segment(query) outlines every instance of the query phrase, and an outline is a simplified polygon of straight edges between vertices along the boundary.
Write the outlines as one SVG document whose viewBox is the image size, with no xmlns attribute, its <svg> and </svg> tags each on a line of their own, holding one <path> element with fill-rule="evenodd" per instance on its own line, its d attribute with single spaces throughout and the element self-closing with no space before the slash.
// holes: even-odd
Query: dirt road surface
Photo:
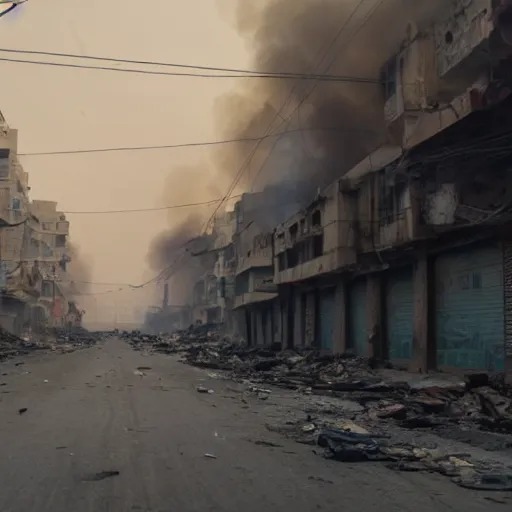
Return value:
<svg viewBox="0 0 512 512">
<path fill-rule="evenodd" d="M 0 460 L 0 511 L 5 512 L 172 512 L 285 512 L 311 512 L 316 510 L 428 512 L 505 510 L 509 505 L 495 502 L 496 494 L 477 493 L 459 488 L 441 475 L 397 473 L 373 463 L 343 464 L 326 460 L 314 454 L 311 446 L 297 444 L 265 429 L 266 415 L 248 405 L 242 406 L 226 380 L 208 381 L 205 385 L 215 391 L 211 394 L 201 394 L 195 389 L 207 379 L 206 372 L 179 363 L 176 358 L 159 355 L 144 356 L 120 340 L 110 339 L 100 346 L 63 355 L 36 355 L 20 360 L 1 363 L 0 383 L 0 434 L 2 453 Z"/>
</svg>

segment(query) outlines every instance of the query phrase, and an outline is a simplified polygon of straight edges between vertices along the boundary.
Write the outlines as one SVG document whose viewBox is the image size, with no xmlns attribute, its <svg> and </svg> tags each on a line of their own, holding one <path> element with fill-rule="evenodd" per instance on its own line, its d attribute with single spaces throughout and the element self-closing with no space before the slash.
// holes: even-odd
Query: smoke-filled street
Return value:
<svg viewBox="0 0 512 512">
<path fill-rule="evenodd" d="M 344 464 L 326 460 L 312 453 L 312 447 L 295 443 L 264 427 L 282 414 L 273 401 L 241 401 L 234 382 L 209 379 L 207 372 L 179 363 L 175 356 L 144 355 L 117 338 L 108 338 L 104 344 L 62 355 L 38 354 L 4 363 L 1 380 L 0 433 L 2 441 L 0 509 L 5 512 L 124 511 L 237 511 L 330 510 L 435 511 L 462 510 L 472 512 L 503 509 L 501 493 L 483 494 L 459 488 L 442 476 L 419 473 L 397 473 L 374 463 Z M 214 393 L 197 393 L 198 386 L 205 386 Z"/>
</svg>

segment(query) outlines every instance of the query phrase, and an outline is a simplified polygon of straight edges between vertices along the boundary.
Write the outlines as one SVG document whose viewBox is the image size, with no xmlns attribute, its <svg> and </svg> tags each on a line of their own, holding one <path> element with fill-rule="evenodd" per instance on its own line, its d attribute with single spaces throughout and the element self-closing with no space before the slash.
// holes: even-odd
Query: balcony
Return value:
<svg viewBox="0 0 512 512">
<path fill-rule="evenodd" d="M 344 193 L 341 189 L 341 182 L 337 181 L 326 189 L 323 195 L 319 197 L 304 210 L 276 228 L 274 241 L 275 249 L 275 283 L 280 284 L 302 281 L 320 275 L 330 273 L 355 262 L 354 216 L 355 212 L 355 198 L 350 191 Z"/>
<path fill-rule="evenodd" d="M 272 258 L 272 234 L 268 233 L 259 233 L 255 234 L 247 230 L 247 234 L 239 235 L 238 246 L 238 250 L 239 256 L 236 269 L 236 275 L 239 275 L 253 268 L 257 268 L 272 267 L 273 263 Z"/>
<path fill-rule="evenodd" d="M 462 93 L 483 74 L 489 71 L 490 60 L 489 49 L 489 39 L 494 29 L 492 0 L 451 0 L 447 5 L 444 18 L 434 26 L 434 40 L 438 75 L 442 82 L 442 91 L 444 95 L 438 99 L 449 102 Z"/>
<path fill-rule="evenodd" d="M 265 302 L 271 300 L 273 300 L 278 297 L 278 293 L 273 293 L 259 292 L 253 291 L 255 292 L 250 292 L 239 295 L 236 296 L 234 302 L 234 309 L 246 306 L 257 303 Z"/>
</svg>

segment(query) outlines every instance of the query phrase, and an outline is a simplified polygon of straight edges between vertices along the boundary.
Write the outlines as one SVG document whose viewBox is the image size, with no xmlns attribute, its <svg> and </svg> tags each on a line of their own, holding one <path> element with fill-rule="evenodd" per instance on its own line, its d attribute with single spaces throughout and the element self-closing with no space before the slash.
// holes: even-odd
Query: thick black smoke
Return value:
<svg viewBox="0 0 512 512">
<path fill-rule="evenodd" d="M 264 72 L 342 75 L 350 80 L 330 82 L 267 79 L 241 80 L 238 89 L 217 100 L 215 115 L 220 140 L 262 136 L 269 133 L 292 132 L 285 135 L 266 139 L 260 144 L 243 172 L 238 174 L 254 146 L 254 142 L 227 145 L 217 151 L 212 165 L 193 170 L 177 169 L 170 177 L 168 196 L 179 202 L 201 198 L 205 200 L 223 196 L 235 179 L 239 182 L 232 194 L 268 189 L 275 198 L 276 186 L 282 190 L 274 222 L 283 221 L 279 216 L 309 200 L 319 189 L 341 176 L 370 152 L 388 139 L 383 117 L 384 107 L 381 85 L 377 83 L 361 83 L 349 78 L 364 78 L 378 81 L 381 69 L 389 57 L 399 50 L 408 33 L 421 28 L 446 0 L 219 0 L 228 15 L 247 44 L 251 57 L 249 68 Z M 196 236 L 204 218 L 172 215 L 170 231 L 161 235 L 152 246 L 149 259 L 153 267 L 159 270 L 170 263 L 184 239 Z M 177 290 L 189 290 L 198 270 L 195 263 L 189 263 L 194 270 L 187 272 Z M 268 219 L 271 202 L 262 200 L 263 212 Z"/>
</svg>

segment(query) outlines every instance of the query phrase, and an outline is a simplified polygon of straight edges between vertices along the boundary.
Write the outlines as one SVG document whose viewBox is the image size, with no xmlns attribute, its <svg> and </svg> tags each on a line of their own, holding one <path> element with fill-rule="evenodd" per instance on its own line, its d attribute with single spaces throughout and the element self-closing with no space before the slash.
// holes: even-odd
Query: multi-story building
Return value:
<svg viewBox="0 0 512 512">
<path fill-rule="evenodd" d="M 296 208 L 294 204 L 284 200 L 283 190 L 278 186 L 265 189 L 263 192 L 244 194 L 235 206 L 236 228 L 233 237 L 236 261 L 235 293 L 234 308 L 236 312 L 238 332 L 251 345 L 262 345 L 281 341 L 284 323 L 282 305 L 274 279 L 273 254 L 273 231 L 276 223 L 285 218 Z"/>
<path fill-rule="evenodd" d="M 33 200 L 30 205 L 31 214 L 38 219 L 38 223 L 32 223 L 28 234 L 29 238 L 27 245 L 27 259 L 39 262 L 39 272 L 41 276 L 41 285 L 39 302 L 44 305 L 49 314 L 50 323 L 54 325 L 63 325 L 69 308 L 69 303 L 72 299 L 73 291 L 67 268 L 70 258 L 68 251 L 69 225 L 65 215 L 57 210 L 57 202 L 51 201 Z"/>
<path fill-rule="evenodd" d="M 383 114 L 388 127 L 389 139 L 331 186 L 306 209 L 276 228 L 275 235 L 275 281 L 288 295 L 288 333 L 283 340 L 286 346 L 314 345 L 325 350 L 348 351 L 392 361 L 411 369 L 425 371 L 433 368 L 503 370 L 512 370 L 512 287 L 508 227 L 510 204 L 511 135 L 512 85 L 508 71 L 512 52 L 512 2 L 485 0 L 451 0 L 426 25 L 418 27 L 412 22 L 400 50 L 383 66 Z"/>
<path fill-rule="evenodd" d="M 67 240 L 69 232 L 69 223 L 61 212 L 57 211 L 56 202 L 46 201 L 30 201 L 29 196 L 28 175 L 23 169 L 17 158 L 18 132 L 9 127 L 0 113 L 0 287 L 2 291 L 2 304 L 0 315 L 3 326 L 20 334 L 24 326 L 32 324 L 59 325 L 64 322 L 68 309 L 71 291 L 66 273 L 66 266 L 69 260 L 67 253 Z"/>
<path fill-rule="evenodd" d="M 236 217 L 234 211 L 229 211 L 217 215 L 214 220 L 213 231 L 214 240 L 212 249 L 216 254 L 216 258 L 213 273 L 217 280 L 217 302 L 219 309 L 219 321 L 225 324 L 227 332 L 232 332 L 234 328 L 233 318 L 231 313 L 234 305 L 235 289 L 235 279 L 236 263 L 233 237 L 236 227 Z"/>
<path fill-rule="evenodd" d="M 19 333 L 30 316 L 28 305 L 37 300 L 37 290 L 38 276 L 37 269 L 33 270 L 28 268 L 24 259 L 25 237 L 28 223 L 35 219 L 30 215 L 28 192 L 28 176 L 20 164 L 17 157 L 18 134 L 17 130 L 10 128 L 0 112 L 0 279 L 1 297 L 0 320 L 3 326 L 12 331 Z"/>
</svg>

